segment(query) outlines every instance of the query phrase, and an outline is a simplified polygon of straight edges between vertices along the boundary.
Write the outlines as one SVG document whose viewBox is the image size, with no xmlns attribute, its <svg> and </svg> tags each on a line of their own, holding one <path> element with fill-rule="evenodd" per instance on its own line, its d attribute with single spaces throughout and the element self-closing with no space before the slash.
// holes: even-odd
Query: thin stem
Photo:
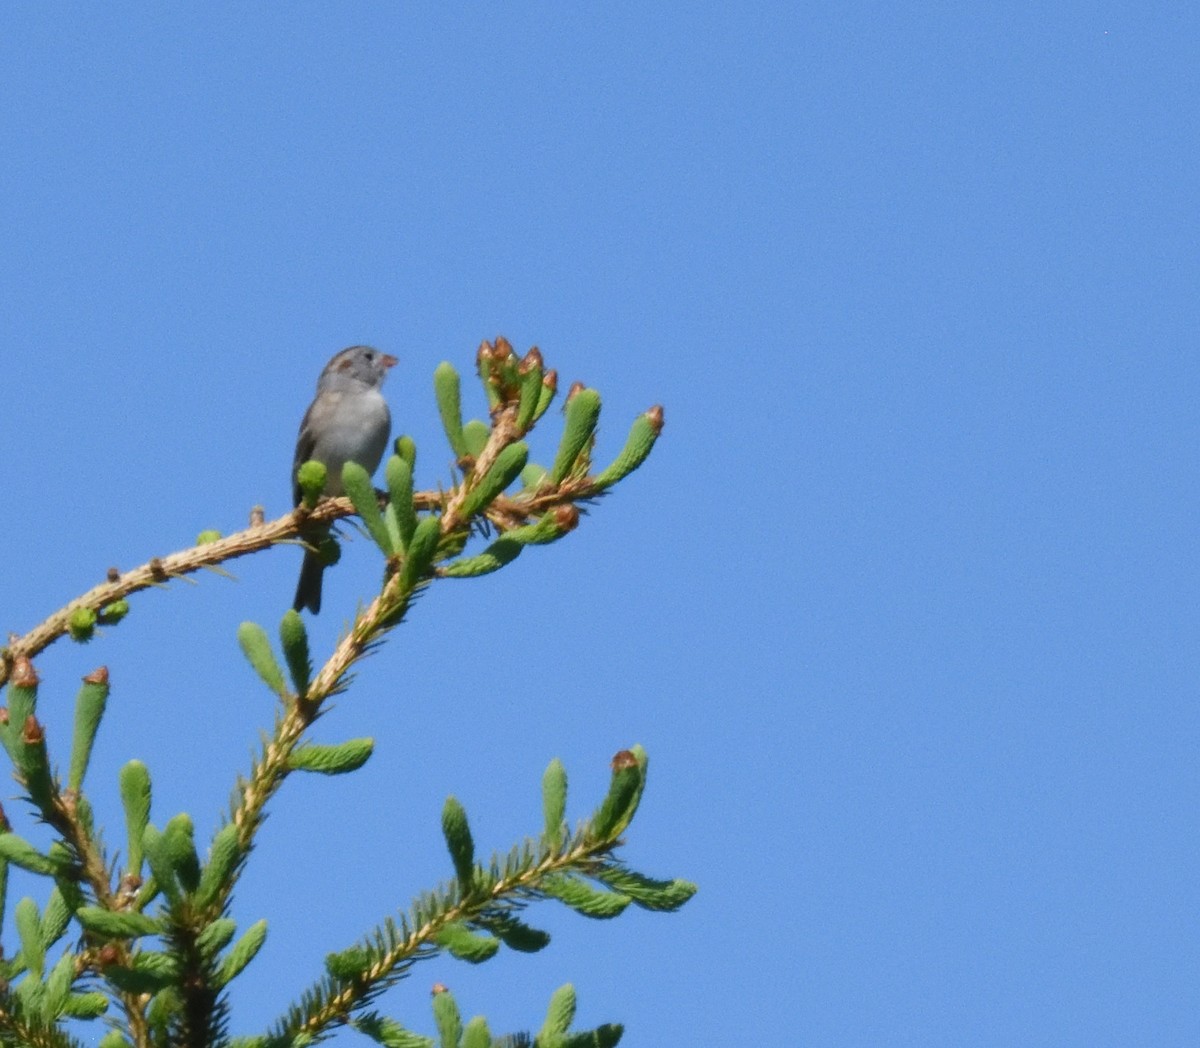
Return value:
<svg viewBox="0 0 1200 1048">
<path fill-rule="evenodd" d="M 437 951 L 437 935 L 449 924 L 477 919 L 487 910 L 512 897 L 525 898 L 539 895 L 541 882 L 547 875 L 570 872 L 592 873 L 598 862 L 617 847 L 619 840 L 584 840 L 565 852 L 551 853 L 529 868 L 511 876 L 499 878 L 485 895 L 471 895 L 447 908 L 411 932 L 379 957 L 362 976 L 343 986 L 325 1001 L 311 991 L 303 996 L 317 1006 L 301 1023 L 278 1030 L 287 1040 L 303 1032 L 314 1036 L 328 1031 L 328 1027 L 346 1024 L 353 1010 L 392 982 L 414 962 Z"/>
<path fill-rule="evenodd" d="M 23 636 L 11 636 L 9 644 L 0 650 L 0 686 L 10 678 L 14 661 L 21 656 L 33 658 L 67 633 L 72 614 L 81 608 L 97 612 L 132 594 L 276 545 L 292 543 L 313 524 L 327 524 L 355 513 L 348 497 L 324 499 L 312 510 L 298 509 L 273 521 L 257 524 L 222 539 L 153 559 L 123 574 L 112 569 L 107 580 L 75 598 Z M 484 515 L 501 532 L 523 524 L 557 506 L 585 500 L 599 494 L 594 485 L 576 480 L 551 488 L 496 498 Z M 463 487 L 444 492 L 427 491 L 414 494 L 414 506 L 425 511 L 446 506 L 452 510 L 442 527 L 444 533 L 464 526 L 451 502 L 461 507 Z M 506 445 L 497 445 L 488 462 Z M 491 439 L 484 453 L 494 446 Z"/>
</svg>

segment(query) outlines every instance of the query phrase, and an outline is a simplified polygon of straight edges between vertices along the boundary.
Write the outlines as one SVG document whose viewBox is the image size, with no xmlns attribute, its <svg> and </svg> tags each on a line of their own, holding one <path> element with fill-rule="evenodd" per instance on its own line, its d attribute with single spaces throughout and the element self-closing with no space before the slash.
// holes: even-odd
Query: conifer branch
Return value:
<svg viewBox="0 0 1200 1048">
<path fill-rule="evenodd" d="M 0 686 L 8 681 L 16 658 L 34 658 L 52 644 L 72 632 L 72 618 L 82 611 L 99 617 L 135 593 L 179 579 L 276 545 L 297 543 L 312 526 L 332 523 L 357 513 L 348 497 L 326 498 L 311 510 L 298 509 L 269 522 L 257 523 L 237 533 L 161 557 L 157 557 L 125 573 L 110 568 L 106 581 L 79 595 L 24 635 L 11 635 L 8 644 L 0 649 Z M 519 527 L 552 510 L 592 500 L 604 494 L 604 486 L 578 478 L 553 488 L 513 496 L 499 495 L 487 509 L 486 518 L 500 533 Z M 459 489 L 446 492 L 433 490 L 413 493 L 413 502 L 417 509 L 437 510 Z"/>
<path fill-rule="evenodd" d="M 599 839 L 580 831 L 560 849 L 526 847 L 516 850 L 520 860 L 503 864 L 494 859 L 490 870 L 477 869 L 471 890 L 464 891 L 458 879 L 415 902 L 398 935 L 391 921 L 350 949 L 370 960 L 349 978 L 331 975 L 302 994 L 303 1005 L 274 1027 L 269 1037 L 285 1044 L 298 1035 L 320 1036 L 336 1026 L 346 1024 L 354 1013 L 405 976 L 415 962 L 435 956 L 440 950 L 439 937 L 450 925 L 495 922 L 522 909 L 528 901 L 549 897 L 546 888 L 553 877 L 566 874 L 598 875 L 608 864 L 604 861 L 621 842 L 614 839 Z"/>
<path fill-rule="evenodd" d="M 12 996 L 6 992 L 0 1000 L 0 1045 L 4 1048 L 83 1048 L 82 1043 L 53 1026 L 31 1021 L 20 1014 L 20 1010 Z"/>
<path fill-rule="evenodd" d="M 0 811 L 0 914 L 9 862 L 57 882 L 43 913 L 26 897 L 15 911 L 22 949 L 0 975 L 23 978 L 13 994 L 0 979 L 0 1045 L 76 1048 L 60 1027 L 65 1018 L 95 1018 L 114 1003 L 125 1015 L 103 1042 L 145 1048 L 208 1048 L 227 1043 L 225 987 L 256 955 L 265 937 L 265 921 L 254 924 L 233 943 L 236 926 L 226 911 L 270 801 L 293 771 L 340 774 L 360 768 L 373 751 L 369 738 L 324 746 L 305 737 L 332 697 L 348 688 L 354 668 L 403 620 L 416 594 L 437 578 L 469 578 L 500 569 L 530 546 L 554 542 L 578 525 L 581 505 L 602 495 L 644 460 L 662 427 L 661 407 L 637 417 L 622 452 L 606 469 L 594 474 L 591 460 L 600 395 L 576 383 L 566 399 L 566 427 L 551 470 L 529 462 L 525 436 L 549 406 L 558 382 L 535 348 L 520 360 L 501 338 L 480 348 L 478 367 L 489 400 L 491 424 L 462 420 L 457 374 L 449 364 L 440 365 L 434 382 L 442 421 L 456 458 L 455 482 L 444 490 L 413 492 L 414 443 L 402 436 L 385 470 L 388 493 L 375 492 L 363 467 L 349 462 L 342 474 L 347 497 L 320 499 L 324 467 L 307 462 L 298 473 L 306 497 L 299 508 L 267 524 L 257 509 L 247 530 L 225 538 L 205 531 L 195 546 L 109 577 L 0 650 L 0 685 L 7 683 L 8 706 L 0 708 L 0 738 L 32 805 L 59 836 L 45 853 L 13 833 Z M 217 831 L 202 864 L 190 815 L 178 814 L 160 830 L 150 820 L 150 772 L 140 760 L 128 761 L 119 774 L 128 840 L 128 863 L 119 879 L 81 788 L 109 690 L 104 668 L 86 677 L 77 704 L 69 774 L 60 782 L 35 710 L 38 680 L 30 659 L 65 634 L 81 642 L 125 616 L 131 594 L 278 544 L 299 543 L 351 513 L 358 515 L 385 558 L 384 582 L 378 594 L 359 614 L 314 675 L 303 620 L 295 611 L 285 615 L 279 634 L 290 684 L 262 626 L 244 622 L 237 635 L 245 655 L 280 703 L 273 728 L 246 777 L 238 779 L 227 824 Z M 361 1020 L 365 1003 L 404 975 L 416 961 L 442 950 L 477 963 L 495 954 L 502 942 L 521 952 L 545 947 L 550 937 L 521 923 L 516 914 L 533 899 L 556 898 L 588 917 L 613 917 L 631 903 L 657 910 L 675 910 L 696 890 L 684 881 L 655 881 L 626 868 L 612 856 L 637 807 L 645 777 L 645 755 L 637 748 L 616 755 L 609 794 L 593 817 L 568 837 L 563 820 L 566 772 L 554 761 L 543 780 L 545 833 L 485 867 L 476 866 L 465 810 L 451 797 L 442 820 L 457 878 L 416 900 L 398 924 L 389 919 L 361 945 L 328 958 L 326 975 L 281 1022 L 278 1036 L 249 1038 L 248 1045 L 310 1043 L 338 1025 Z M 83 931 L 80 943 L 49 966 L 46 952 L 63 936 L 72 917 Z M 500 536 L 479 554 L 462 555 L 472 535 L 494 531 Z M 76 981 L 94 975 L 104 980 L 106 993 L 73 993 Z M 434 1005 L 441 1025 L 456 1007 L 447 992 Z M 564 1036 L 571 1017 L 564 1012 L 544 1029 Z M 603 1044 L 615 1044 L 619 1027 L 598 1028 Z"/>
</svg>

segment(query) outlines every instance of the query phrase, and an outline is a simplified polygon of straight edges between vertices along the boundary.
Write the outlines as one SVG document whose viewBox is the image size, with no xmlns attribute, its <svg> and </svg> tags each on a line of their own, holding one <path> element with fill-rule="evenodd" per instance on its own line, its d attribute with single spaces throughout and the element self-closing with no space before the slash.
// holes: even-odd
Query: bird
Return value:
<svg viewBox="0 0 1200 1048">
<path fill-rule="evenodd" d="M 293 504 L 298 506 L 303 498 L 296 472 L 306 462 L 314 459 L 326 465 L 327 478 L 324 494 L 331 497 L 343 494 L 341 472 L 346 461 L 355 461 L 371 474 L 377 468 L 389 439 L 391 427 L 390 411 L 381 391 L 387 371 L 398 363 L 397 358 L 369 346 L 355 345 L 342 350 L 327 363 L 318 380 L 316 395 L 303 417 L 296 444 L 292 470 Z M 316 615 L 320 609 L 324 564 L 316 551 L 306 550 L 293 604 L 296 611 L 306 608 Z"/>
</svg>

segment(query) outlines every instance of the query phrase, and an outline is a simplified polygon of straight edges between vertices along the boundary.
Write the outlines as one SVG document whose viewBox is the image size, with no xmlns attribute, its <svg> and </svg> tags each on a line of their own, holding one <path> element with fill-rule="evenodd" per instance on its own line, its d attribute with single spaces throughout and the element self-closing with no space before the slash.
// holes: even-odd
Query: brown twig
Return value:
<svg viewBox="0 0 1200 1048">
<path fill-rule="evenodd" d="M 266 523 L 257 524 L 235 534 L 162 557 L 155 557 L 138 567 L 122 573 L 111 568 L 105 581 L 77 597 L 22 636 L 12 636 L 8 645 L 0 650 L 0 686 L 9 679 L 14 661 L 20 657 L 33 658 L 69 632 L 71 617 L 79 608 L 99 612 L 130 595 L 276 545 L 294 542 L 314 525 L 328 524 L 355 513 L 348 497 L 324 499 L 312 510 L 299 509 Z M 596 494 L 587 482 L 578 480 L 532 493 L 497 497 L 487 511 L 488 520 L 500 531 L 508 530 L 561 505 L 589 498 Z M 429 491 L 414 493 L 414 507 L 426 511 L 443 507 L 443 534 L 461 526 L 456 507 L 461 505 L 465 484 L 446 491 Z M 490 441 L 480 458 L 480 463 L 490 463 L 505 445 L 499 439 L 512 440 L 510 430 L 503 430 L 497 441 Z"/>
</svg>

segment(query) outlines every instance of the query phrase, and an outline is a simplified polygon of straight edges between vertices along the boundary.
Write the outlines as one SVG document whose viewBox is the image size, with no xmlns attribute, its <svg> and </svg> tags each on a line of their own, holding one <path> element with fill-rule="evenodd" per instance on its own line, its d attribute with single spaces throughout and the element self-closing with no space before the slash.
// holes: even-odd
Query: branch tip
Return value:
<svg viewBox="0 0 1200 1048">
<path fill-rule="evenodd" d="M 612 759 L 611 766 L 612 771 L 615 772 L 633 767 L 637 767 L 638 762 L 635 755 L 630 750 L 621 750 L 616 753 Z"/>
<path fill-rule="evenodd" d="M 12 684 L 17 687 L 26 688 L 35 688 L 39 683 L 39 678 L 30 659 L 24 655 L 16 657 L 11 677 Z"/>
<path fill-rule="evenodd" d="M 23 726 L 22 737 L 22 741 L 27 745 L 37 745 L 43 742 L 45 737 L 43 728 L 35 715 L 31 713 L 27 717 Z"/>
</svg>

